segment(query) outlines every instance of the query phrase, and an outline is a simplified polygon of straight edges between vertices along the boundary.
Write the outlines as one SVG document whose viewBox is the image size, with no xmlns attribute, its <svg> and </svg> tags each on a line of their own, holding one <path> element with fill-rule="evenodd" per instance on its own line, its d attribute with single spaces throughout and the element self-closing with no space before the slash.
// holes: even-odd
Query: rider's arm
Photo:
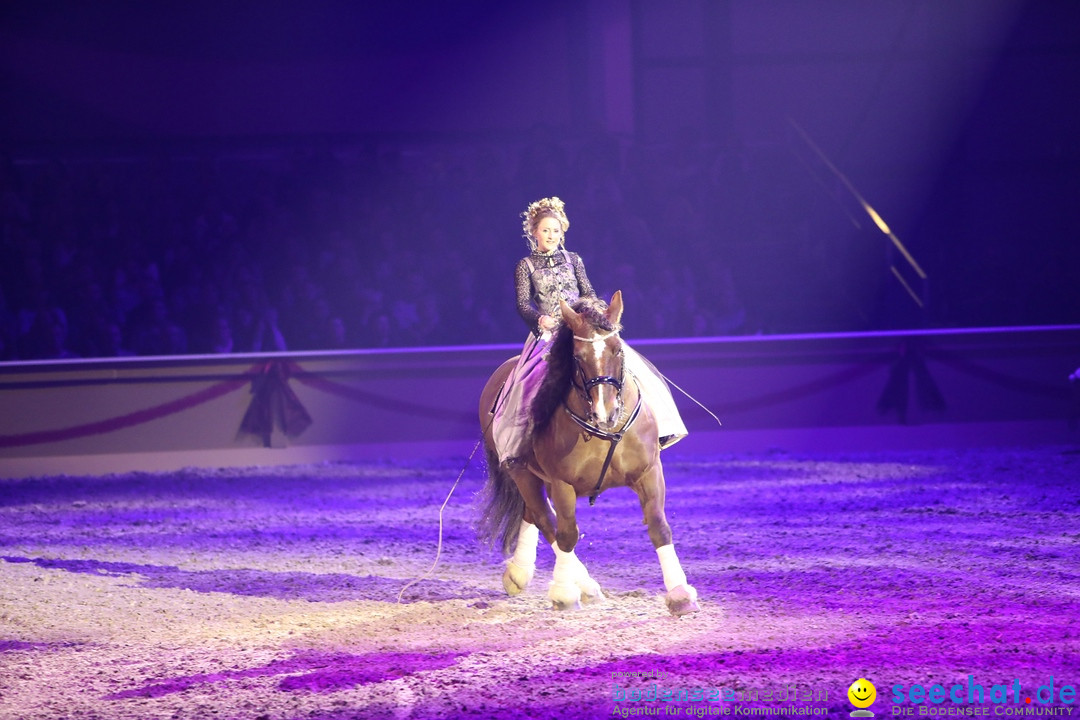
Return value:
<svg viewBox="0 0 1080 720">
<path fill-rule="evenodd" d="M 533 305 L 531 299 L 531 282 L 529 270 L 526 259 L 522 259 L 518 264 L 515 271 L 515 284 L 517 311 L 529 329 L 539 336 L 538 322 L 541 315 Z"/>
<path fill-rule="evenodd" d="M 597 294 L 587 276 L 583 262 L 579 254 L 574 253 L 570 253 L 571 260 L 577 280 L 580 297 L 589 297 L 596 298 Z"/>
</svg>

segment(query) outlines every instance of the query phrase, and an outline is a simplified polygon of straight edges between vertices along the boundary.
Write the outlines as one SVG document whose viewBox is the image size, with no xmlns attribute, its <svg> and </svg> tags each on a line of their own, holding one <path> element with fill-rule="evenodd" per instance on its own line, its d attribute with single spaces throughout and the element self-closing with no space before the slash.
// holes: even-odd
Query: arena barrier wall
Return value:
<svg viewBox="0 0 1080 720">
<path fill-rule="evenodd" d="M 479 437 L 477 398 L 490 372 L 519 349 L 517 345 L 485 346 L 0 363 L 0 477 L 167 470 L 188 466 L 218 467 L 469 454 Z M 676 389 L 675 394 L 692 435 L 667 453 L 675 455 L 767 450 L 850 450 L 854 452 L 895 448 L 1044 443 L 1075 444 L 1080 436 L 1080 383 L 1068 379 L 1080 364 L 1080 326 L 1040 327 L 630 341 L 675 383 L 723 420 L 723 428 Z"/>
</svg>

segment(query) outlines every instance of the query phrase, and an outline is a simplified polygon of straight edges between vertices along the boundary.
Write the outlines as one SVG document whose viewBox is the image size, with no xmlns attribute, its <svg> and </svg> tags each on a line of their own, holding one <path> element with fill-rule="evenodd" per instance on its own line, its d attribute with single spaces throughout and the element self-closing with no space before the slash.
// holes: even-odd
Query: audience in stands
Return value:
<svg viewBox="0 0 1080 720">
<path fill-rule="evenodd" d="M 818 237 L 806 230 L 815 213 L 837 213 L 794 162 L 795 181 L 781 180 L 748 152 L 722 152 L 690 134 L 666 146 L 627 144 L 603 135 L 573 143 L 557 143 L 541 128 L 525 142 L 381 142 L 301 150 L 282 148 L 186 150 L 118 157 L 0 157 L 0 361 L 60 358 L 268 352 L 516 342 L 519 320 L 512 314 L 511 287 L 491 286 L 485 278 L 505 277 L 526 244 L 517 227 L 505 223 L 530 198 L 558 194 L 571 210 L 573 246 L 600 273 L 592 279 L 603 297 L 620 288 L 626 300 L 625 331 L 632 338 L 870 329 L 879 321 L 838 277 L 836 238 Z M 962 299 L 938 293 L 941 313 L 963 313 Z M 948 325 L 980 324 L 981 318 L 943 317 Z"/>
</svg>

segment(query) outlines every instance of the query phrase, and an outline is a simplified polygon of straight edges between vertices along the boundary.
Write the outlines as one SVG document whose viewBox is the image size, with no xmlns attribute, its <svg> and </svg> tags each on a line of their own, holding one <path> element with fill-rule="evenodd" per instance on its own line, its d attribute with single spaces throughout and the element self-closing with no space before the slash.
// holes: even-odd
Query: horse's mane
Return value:
<svg viewBox="0 0 1080 720">
<path fill-rule="evenodd" d="M 531 411 L 534 433 L 539 433 L 545 430 L 564 399 L 574 371 L 573 352 L 573 333 L 567 324 L 561 323 L 548 349 L 547 367 L 544 378 L 532 404 Z M 599 299 L 586 297 L 578 299 L 571 306 L 574 311 L 580 314 L 588 324 L 601 331 L 612 331 L 614 327 L 605 315 L 607 305 Z"/>
</svg>

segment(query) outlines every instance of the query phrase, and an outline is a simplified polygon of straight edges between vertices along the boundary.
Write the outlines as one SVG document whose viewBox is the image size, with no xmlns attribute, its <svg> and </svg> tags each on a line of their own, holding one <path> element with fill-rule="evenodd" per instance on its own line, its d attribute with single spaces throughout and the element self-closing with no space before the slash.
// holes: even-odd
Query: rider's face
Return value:
<svg viewBox="0 0 1080 720">
<path fill-rule="evenodd" d="M 545 253 L 550 252 L 558 247 L 563 238 L 562 227 L 560 221 L 553 217 L 544 217 L 536 226 L 533 232 L 533 235 L 536 242 L 538 251 Z"/>
</svg>

